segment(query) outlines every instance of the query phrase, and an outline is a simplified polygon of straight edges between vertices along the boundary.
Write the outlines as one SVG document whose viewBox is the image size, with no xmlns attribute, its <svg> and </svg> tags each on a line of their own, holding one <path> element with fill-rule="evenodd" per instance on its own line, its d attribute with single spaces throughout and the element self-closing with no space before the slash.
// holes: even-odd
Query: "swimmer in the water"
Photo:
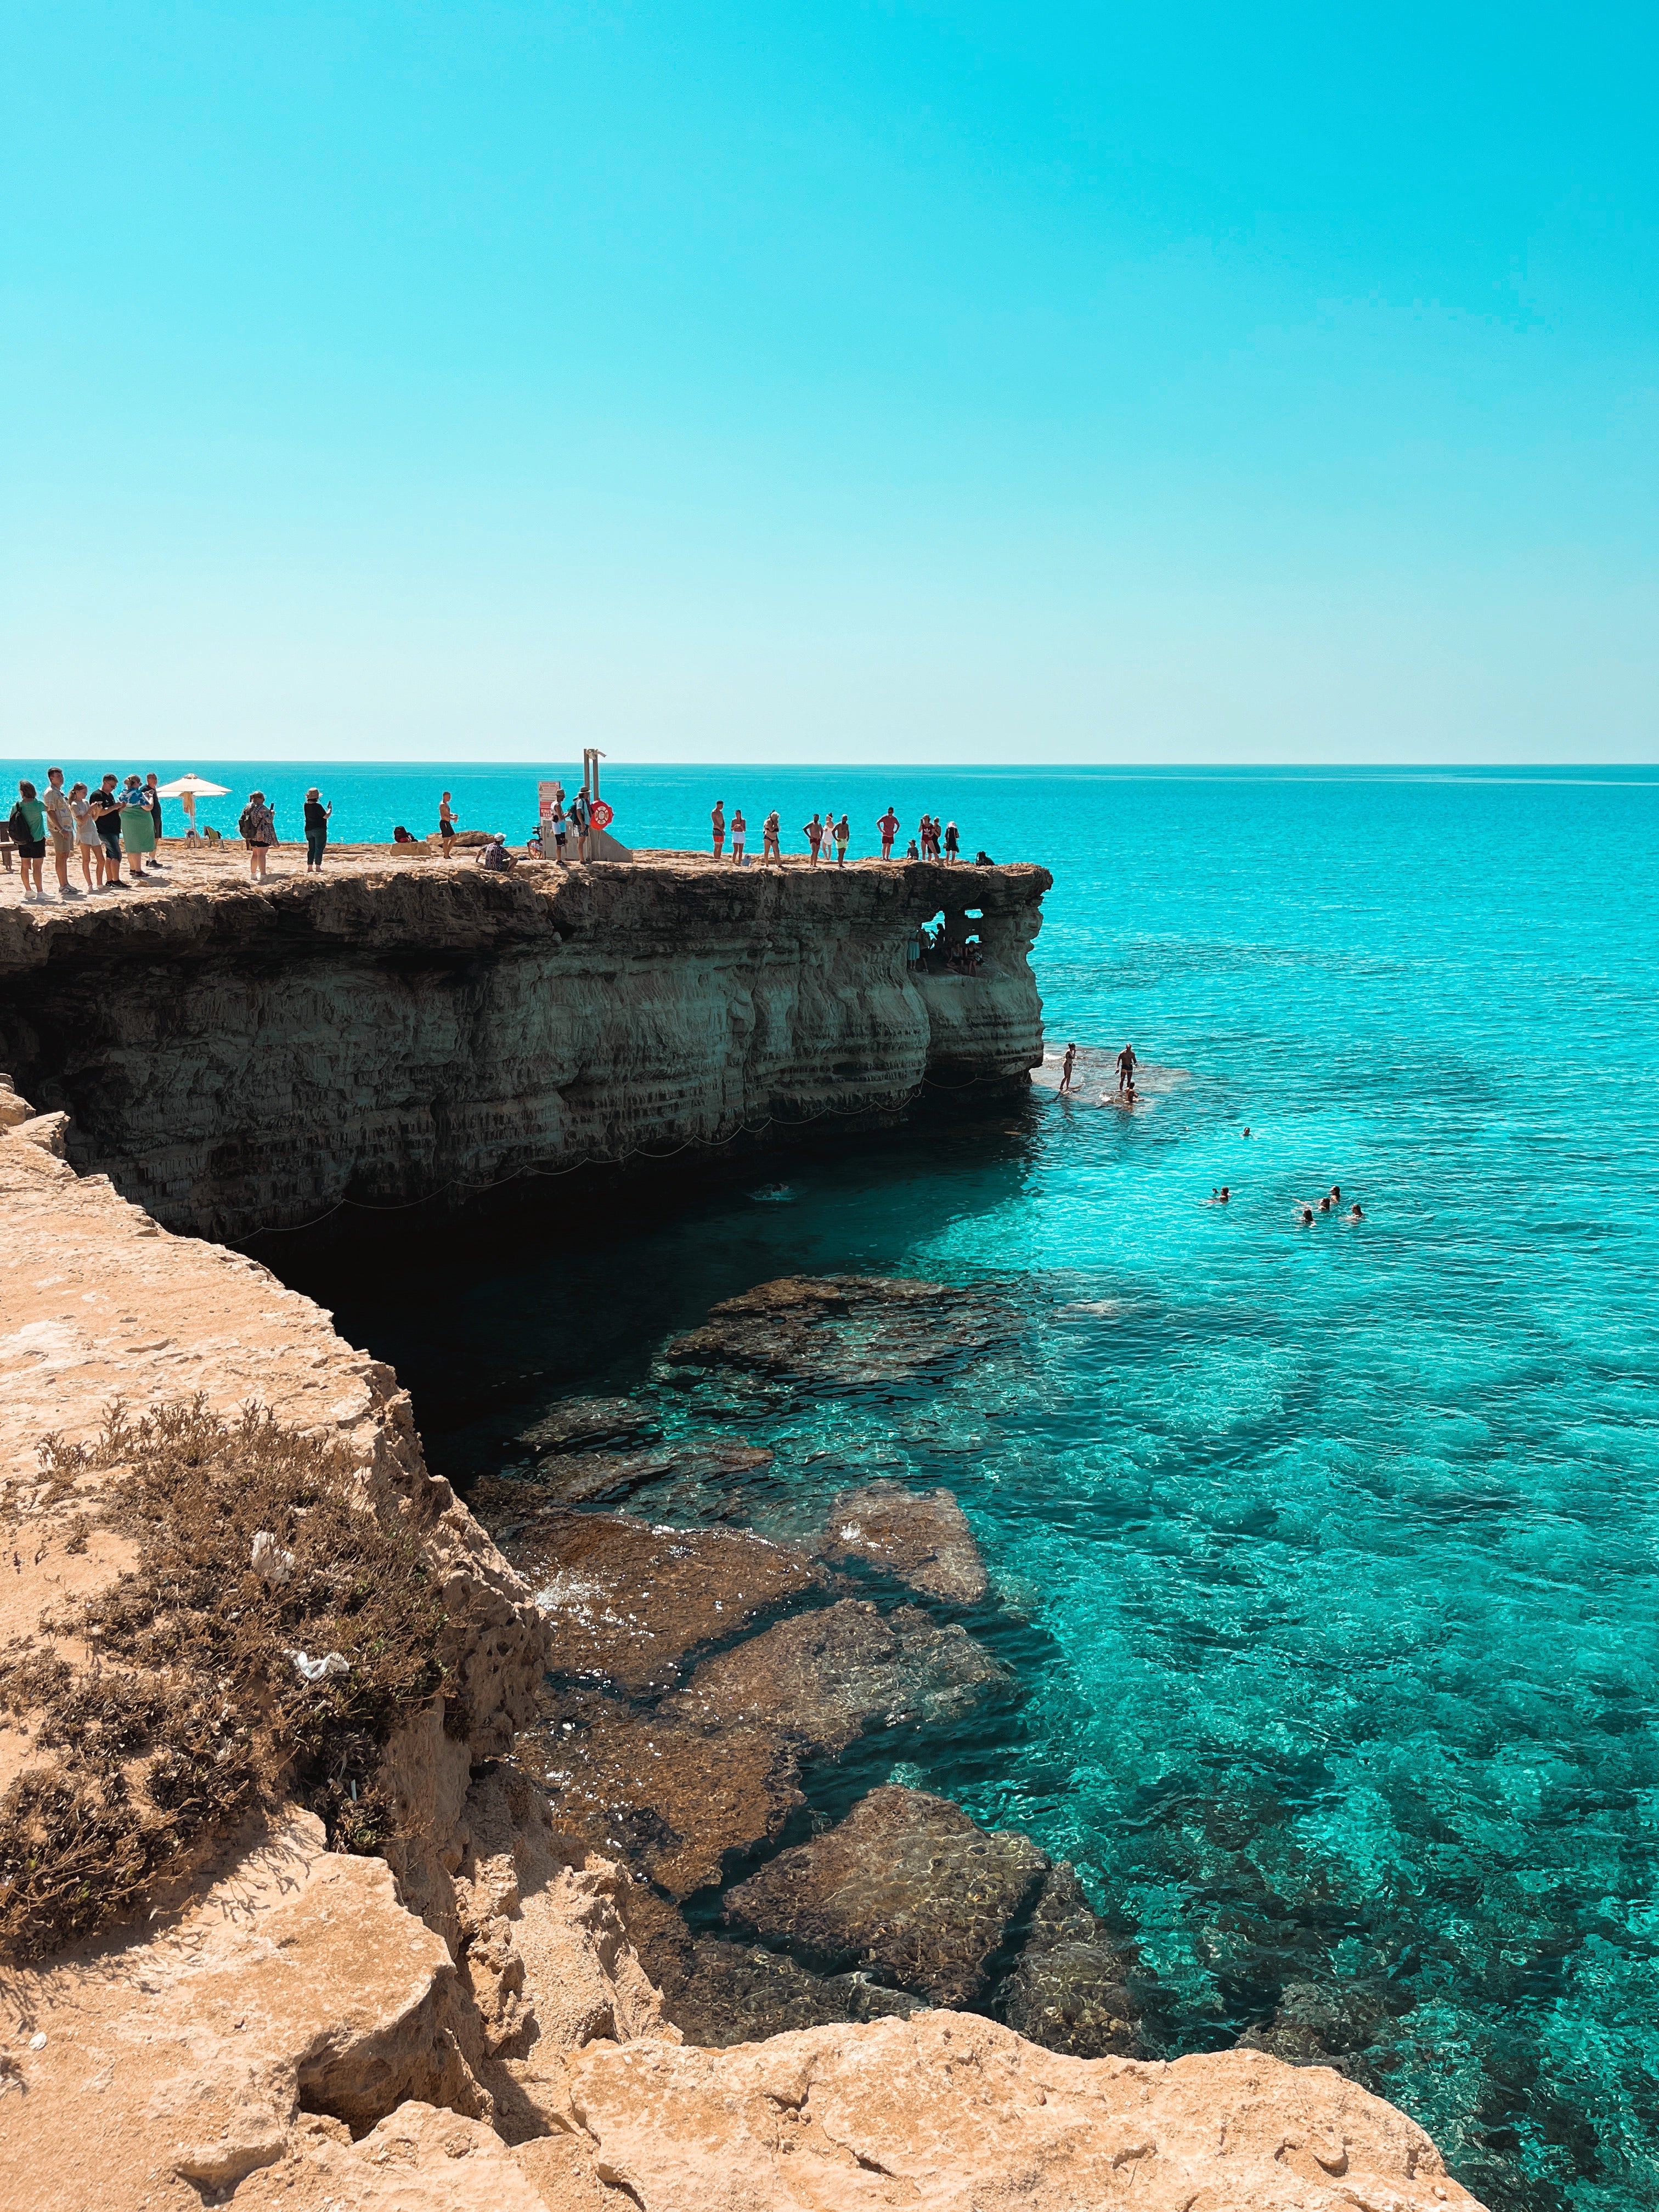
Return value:
<svg viewBox="0 0 1659 2212">
<path fill-rule="evenodd" d="M 1218 1204 L 1230 1204 L 1231 1194 L 1229 1187 L 1223 1186 L 1218 1190 L 1212 1188 L 1211 1203 Z"/>
<path fill-rule="evenodd" d="M 1075 1042 L 1067 1045 L 1064 1054 L 1059 1091 L 1062 1093 L 1070 1093 L 1073 1088 L 1073 1078 L 1077 1048 Z"/>
<path fill-rule="evenodd" d="M 1342 1194 L 1339 1185 L 1334 1183 L 1328 1194 L 1333 1205 L 1337 1205 L 1340 1203 Z"/>
<path fill-rule="evenodd" d="M 1360 1205 L 1356 1201 L 1352 1205 L 1348 1218 L 1356 1221 L 1364 1218 Z"/>
<path fill-rule="evenodd" d="M 1311 1225 L 1315 1218 L 1312 1208 L 1304 1203 L 1300 1209 L 1300 1218 L 1303 1225 Z"/>
<path fill-rule="evenodd" d="M 1329 1196 L 1324 1196 L 1319 1202 L 1319 1210 L 1323 1212 L 1329 1212 L 1332 1209 L 1332 1201 Z"/>
<path fill-rule="evenodd" d="M 1243 1132 L 1243 1138 L 1249 1140 L 1251 1137 L 1252 1132 L 1250 1127 L 1247 1124 Z"/>
</svg>

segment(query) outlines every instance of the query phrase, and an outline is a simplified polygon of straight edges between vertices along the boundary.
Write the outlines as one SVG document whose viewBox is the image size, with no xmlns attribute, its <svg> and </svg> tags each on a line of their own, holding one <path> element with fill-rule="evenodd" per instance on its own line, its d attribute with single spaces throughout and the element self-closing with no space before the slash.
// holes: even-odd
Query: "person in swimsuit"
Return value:
<svg viewBox="0 0 1659 2212">
<path fill-rule="evenodd" d="M 836 850 L 836 866 L 844 866 L 850 839 L 850 827 L 848 816 L 844 812 L 835 826 L 834 835 Z"/>
<path fill-rule="evenodd" d="M 1315 1218 L 1312 1208 L 1304 1203 L 1300 1208 L 1299 1218 L 1303 1225 L 1311 1225 Z"/>
<path fill-rule="evenodd" d="M 814 869 L 817 866 L 820 849 L 824 833 L 824 824 L 816 811 L 808 824 L 805 825 L 803 832 L 809 843 L 811 858 L 810 864 Z"/>
<path fill-rule="evenodd" d="M 732 818 L 732 860 L 734 866 L 740 867 L 744 864 L 746 836 L 746 820 L 739 807 L 735 811 Z"/>
<path fill-rule="evenodd" d="M 1328 1213 L 1332 1210 L 1332 1200 L 1328 1196 L 1323 1196 L 1318 1203 L 1318 1211 Z"/>
<path fill-rule="evenodd" d="M 1250 1126 L 1246 1125 L 1243 1132 L 1243 1138 L 1249 1140 L 1253 1134 Z"/>
<path fill-rule="evenodd" d="M 782 865 L 781 848 L 781 817 L 777 810 L 772 810 L 764 819 L 763 828 L 763 865 L 775 860 L 781 869 Z"/>
<path fill-rule="evenodd" d="M 1127 1044 L 1116 1057 L 1117 1089 L 1120 1092 L 1127 1091 L 1133 1095 L 1134 1088 L 1133 1079 L 1137 1060 L 1132 1044 Z"/>
<path fill-rule="evenodd" d="M 1358 1202 L 1355 1201 L 1352 1204 L 1348 1218 L 1353 1221 L 1362 1220 L 1364 1217 L 1362 1208 Z"/>
<path fill-rule="evenodd" d="M 1328 1194 L 1333 1206 L 1340 1205 L 1342 1194 L 1339 1185 L 1333 1184 Z"/>
<path fill-rule="evenodd" d="M 1211 1202 L 1214 1204 L 1230 1204 L 1231 1194 L 1229 1187 L 1224 1185 L 1218 1190 L 1212 1190 Z"/>
<path fill-rule="evenodd" d="M 877 822 L 881 839 L 881 858 L 884 860 L 890 860 L 893 845 L 900 823 L 890 802 L 886 811 Z"/>
<path fill-rule="evenodd" d="M 1073 1090 L 1073 1074 L 1077 1048 L 1074 1042 L 1067 1045 L 1063 1057 L 1061 1074 L 1059 1090 L 1061 1093 L 1068 1093 Z"/>
<path fill-rule="evenodd" d="M 713 842 L 713 856 L 718 860 L 722 857 L 726 837 L 726 825 L 723 801 L 717 801 L 711 813 L 711 825 Z"/>
<path fill-rule="evenodd" d="M 453 813 L 451 794 L 447 791 L 441 794 L 439 812 L 439 831 L 442 856 L 447 860 L 451 857 L 453 844 L 457 827 Z"/>
</svg>

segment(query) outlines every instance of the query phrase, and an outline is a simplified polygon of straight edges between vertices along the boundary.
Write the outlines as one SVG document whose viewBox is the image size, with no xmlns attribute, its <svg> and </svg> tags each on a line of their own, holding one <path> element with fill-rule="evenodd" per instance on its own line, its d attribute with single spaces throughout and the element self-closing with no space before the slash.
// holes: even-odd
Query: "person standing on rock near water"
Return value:
<svg viewBox="0 0 1659 2212">
<path fill-rule="evenodd" d="M 325 805 L 321 803 L 319 790 L 313 787 L 307 791 L 304 805 L 304 823 L 307 842 L 307 872 L 321 872 L 328 834 L 328 825 L 332 810 L 331 802 Z"/>
<path fill-rule="evenodd" d="M 850 837 L 849 817 L 844 812 L 835 826 L 834 835 L 836 850 L 836 866 L 844 866 Z"/>
<path fill-rule="evenodd" d="M 256 790 L 252 794 L 239 819 L 239 829 L 248 854 L 250 881 L 265 882 L 268 851 L 277 843 L 274 815 L 262 792 Z"/>
<path fill-rule="evenodd" d="M 441 796 L 439 812 L 439 835 L 442 856 L 447 860 L 450 858 L 457 825 L 453 811 L 451 793 L 446 790 Z"/>
<path fill-rule="evenodd" d="M 710 816 L 713 843 L 713 856 L 718 860 L 722 857 L 726 837 L 726 827 L 723 800 L 717 800 Z"/>
<path fill-rule="evenodd" d="M 901 823 L 890 802 L 887 811 L 878 820 L 877 825 L 881 839 L 881 857 L 884 861 L 891 859 L 893 845 Z"/>
<path fill-rule="evenodd" d="M 1126 1044 L 1116 1058 L 1117 1088 L 1120 1093 L 1127 1091 L 1133 1094 L 1134 1088 L 1134 1072 L 1138 1063 L 1132 1044 Z"/>
<path fill-rule="evenodd" d="M 1064 1054 L 1059 1090 L 1060 1093 L 1071 1093 L 1073 1090 L 1073 1074 L 1077 1049 L 1075 1042 L 1067 1045 Z"/>
<path fill-rule="evenodd" d="M 765 818 L 763 830 L 763 841 L 762 866 L 774 860 L 781 869 L 782 866 L 781 848 L 781 816 L 777 810 L 772 810 Z"/>
<path fill-rule="evenodd" d="M 121 839 L 128 857 L 131 880 L 137 884 L 143 881 L 146 855 L 155 852 L 154 819 L 145 790 L 136 773 L 129 776 L 119 802 Z"/>
</svg>

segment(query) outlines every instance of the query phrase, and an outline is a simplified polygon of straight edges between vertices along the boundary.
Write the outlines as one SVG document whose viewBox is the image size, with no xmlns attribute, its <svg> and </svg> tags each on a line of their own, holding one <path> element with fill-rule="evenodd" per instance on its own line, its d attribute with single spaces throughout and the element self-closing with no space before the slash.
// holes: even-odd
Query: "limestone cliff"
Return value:
<svg viewBox="0 0 1659 2212">
<path fill-rule="evenodd" d="M 466 866 L 338 852 L 325 875 L 249 886 L 233 858 L 168 849 L 169 881 L 64 908 L 0 909 L 0 1066 L 43 1111 L 67 1109 L 69 1158 L 102 1172 L 168 1227 L 228 1239 L 314 1221 L 343 1199 L 380 1206 L 430 1198 L 453 1204 L 520 1173 L 727 1143 L 779 1139 L 809 1126 L 852 1128 L 896 1120 L 931 1085 L 942 1096 L 986 1083 L 1022 1082 L 1042 1057 L 1040 1001 L 1027 957 L 1050 878 L 1042 869 L 886 866 L 741 872 L 680 856 L 566 872 L 536 863 L 506 878 Z M 908 958 L 920 930 L 942 915 L 951 935 L 979 940 L 975 970 Z"/>
<path fill-rule="evenodd" d="M 59 1455 L 46 1480 L 33 1449 L 45 1431 L 92 1437 L 113 1398 L 137 1410 L 195 1393 L 224 1415 L 258 1395 L 296 1432 L 333 1439 L 352 1473 L 353 1510 L 416 1533 L 444 1595 L 447 1694 L 410 1715 L 380 1754 L 403 1831 L 382 1858 L 332 1849 L 313 1813 L 274 1803 L 118 1926 L 6 1971 L 0 2034 L 0 2202 L 21 2212 L 195 2212 L 209 2203 L 299 2212 L 1066 2212 L 1121 2204 L 1151 2212 L 1479 2212 L 1419 2127 L 1337 2074 L 1243 2051 L 1164 2063 L 1058 2056 L 990 2020 L 939 2009 L 814 2027 L 723 2050 L 691 2047 L 668 2023 L 634 1948 L 649 1901 L 603 1856 L 556 1828 L 545 1790 L 497 1755 L 524 1713 L 546 1636 L 526 1590 L 446 1485 L 428 1475 L 396 1378 L 337 1338 L 324 1314 L 251 1261 L 163 1230 L 99 1176 L 79 1177 L 58 1154 L 64 1128 L 0 1086 L 0 1189 L 15 1252 L 0 1340 L 0 1515 L 10 1568 L 0 1587 L 0 1640 L 9 1670 L 0 1783 L 77 1749 L 41 1740 L 37 1699 L 55 1671 L 81 1685 L 88 1724 L 103 1725 L 112 1669 L 75 1626 L 131 1567 L 135 1545 L 117 1515 L 123 1467 Z M 934 1507 L 926 1542 L 884 1491 L 877 1533 L 913 1575 L 937 1577 L 952 1528 Z"/>
</svg>

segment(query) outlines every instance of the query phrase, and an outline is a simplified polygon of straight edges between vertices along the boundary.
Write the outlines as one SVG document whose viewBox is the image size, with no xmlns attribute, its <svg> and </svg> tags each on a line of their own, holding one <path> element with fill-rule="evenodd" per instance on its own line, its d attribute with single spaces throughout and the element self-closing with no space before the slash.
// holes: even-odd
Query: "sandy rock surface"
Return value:
<svg viewBox="0 0 1659 2212">
<path fill-rule="evenodd" d="M 572 2111 L 595 2142 L 599 2169 L 625 2185 L 643 2212 L 803 2212 L 925 2208 L 925 2212 L 1079 2212 L 1121 2205 L 1131 2212 L 1469 2212 L 1476 2202 L 1448 2177 L 1430 2138 L 1392 2108 L 1332 2074 L 1285 2069 L 1250 2052 L 1184 2059 L 1170 2065 L 1072 2059 L 1041 2051 L 991 2021 L 931 2010 L 907 2020 L 814 2029 L 723 2051 L 646 2045 L 583 2054 L 572 2067 Z"/>
</svg>

